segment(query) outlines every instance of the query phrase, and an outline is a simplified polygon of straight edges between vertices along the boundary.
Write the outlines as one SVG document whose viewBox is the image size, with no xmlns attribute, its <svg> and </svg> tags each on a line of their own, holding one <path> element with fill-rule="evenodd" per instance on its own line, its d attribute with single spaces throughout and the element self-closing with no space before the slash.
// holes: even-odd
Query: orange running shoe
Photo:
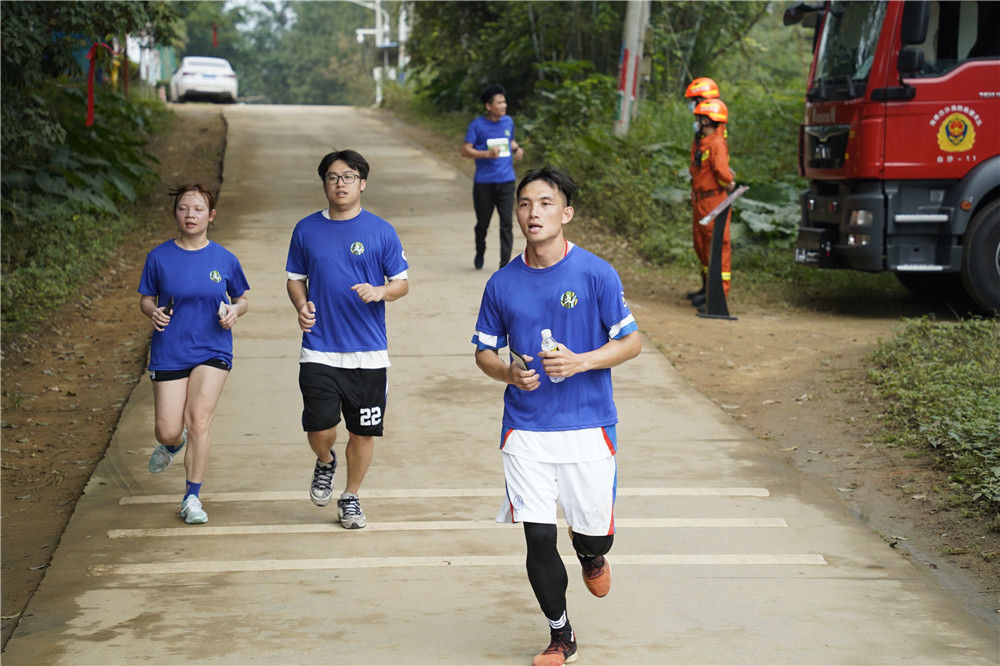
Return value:
<svg viewBox="0 0 1000 666">
<path fill-rule="evenodd" d="M 582 571 L 583 580 L 590 592 L 597 597 L 604 597 L 609 593 L 611 585 L 611 572 L 610 565 L 603 555 L 598 555 L 588 562 L 581 559 Z"/>
<path fill-rule="evenodd" d="M 560 632 L 553 634 L 549 646 L 540 654 L 534 657 L 532 664 L 534 666 L 559 666 L 576 661 L 578 656 L 577 651 L 577 645 L 574 632 L 570 632 L 566 634 Z"/>
</svg>

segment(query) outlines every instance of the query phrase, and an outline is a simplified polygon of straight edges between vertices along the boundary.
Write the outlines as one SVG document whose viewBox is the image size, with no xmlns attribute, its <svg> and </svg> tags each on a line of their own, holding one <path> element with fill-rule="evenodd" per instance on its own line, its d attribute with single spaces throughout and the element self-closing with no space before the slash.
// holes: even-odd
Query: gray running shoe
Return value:
<svg viewBox="0 0 1000 666">
<path fill-rule="evenodd" d="M 344 493 L 338 501 L 338 511 L 342 526 L 347 529 L 357 529 L 364 528 L 366 524 L 366 519 L 364 514 L 361 509 L 358 496 L 353 494 Z"/>
<path fill-rule="evenodd" d="M 177 451 L 172 453 L 164 444 L 157 444 L 149 460 L 148 467 L 150 473 L 155 474 L 161 473 L 169 467 L 175 455 L 181 451 L 186 444 L 187 440 L 187 431 L 186 428 L 182 431 L 182 441 L 181 446 Z"/>
<path fill-rule="evenodd" d="M 313 503 L 318 506 L 326 506 L 331 501 L 333 489 L 333 483 L 337 465 L 337 460 L 335 452 L 331 451 L 333 455 L 333 460 L 329 465 L 316 460 L 313 477 L 310 490 L 310 497 Z"/>
<path fill-rule="evenodd" d="M 208 522 L 208 518 L 207 514 L 203 509 L 200 499 L 194 495 L 190 495 L 182 502 L 181 517 L 189 524 L 200 524 Z"/>
</svg>

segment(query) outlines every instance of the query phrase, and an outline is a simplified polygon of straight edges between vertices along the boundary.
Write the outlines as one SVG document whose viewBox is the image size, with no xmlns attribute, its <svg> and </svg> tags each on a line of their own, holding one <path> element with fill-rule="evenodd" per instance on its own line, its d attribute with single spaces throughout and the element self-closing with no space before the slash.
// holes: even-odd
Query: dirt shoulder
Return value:
<svg viewBox="0 0 1000 666">
<path fill-rule="evenodd" d="M 187 180 L 218 188 L 225 143 L 225 125 L 217 106 L 187 105 L 180 110 L 170 132 L 148 147 L 161 163 L 155 167 L 163 180 L 155 193 L 141 204 L 139 216 L 148 223 L 123 241 L 118 255 L 92 283 L 82 286 L 78 298 L 50 316 L 44 329 L 28 336 L 2 336 L 2 420 L 0 424 L 2 499 L 2 643 L 4 647 L 42 578 L 85 485 L 107 449 L 123 407 L 137 381 L 143 376 L 151 331 L 147 320 L 139 313 L 137 288 L 146 252 L 176 232 L 167 188 Z"/>
<path fill-rule="evenodd" d="M 740 301 L 738 256 L 733 259 L 737 278 L 729 305 L 736 322 L 697 318 L 681 294 L 689 287 L 637 262 L 623 241 L 603 235 L 597 227 L 582 220 L 571 225 L 572 239 L 614 262 L 621 272 L 630 302 L 642 330 L 694 388 L 711 399 L 752 434 L 783 453 L 789 463 L 843 502 L 843 508 L 871 526 L 885 541 L 962 598 L 969 609 L 995 624 L 1000 576 L 1000 536 L 949 502 L 949 479 L 928 460 L 873 443 L 879 408 L 866 386 L 863 359 L 880 338 L 889 338 L 902 317 L 921 315 L 921 304 L 865 302 L 865 298 L 808 309 L 780 304 L 754 305 Z M 53 315 L 51 327 L 27 338 L 3 338 L 2 395 L 2 642 L 5 646 L 47 566 L 86 483 L 108 445 L 126 399 L 143 374 L 149 337 L 149 325 L 139 313 L 136 289 L 145 253 L 174 232 L 166 188 L 185 179 L 218 184 L 226 134 L 219 107 L 181 104 L 172 131 L 150 148 L 160 161 L 161 191 L 142 207 L 148 227 L 124 241 L 118 258 L 72 303 Z M 397 122 L 398 128 L 415 143 L 471 174 L 472 162 L 458 157 L 458 145 Z"/>
</svg>

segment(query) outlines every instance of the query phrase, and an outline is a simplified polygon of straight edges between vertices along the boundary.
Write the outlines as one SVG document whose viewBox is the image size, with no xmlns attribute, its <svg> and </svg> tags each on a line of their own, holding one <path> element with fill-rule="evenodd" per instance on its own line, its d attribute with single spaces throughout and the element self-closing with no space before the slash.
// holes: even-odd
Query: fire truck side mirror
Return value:
<svg viewBox="0 0 1000 666">
<path fill-rule="evenodd" d="M 897 61 L 897 69 L 900 75 L 909 74 L 919 72 L 923 69 L 925 62 L 924 52 L 918 49 L 908 48 L 904 48 L 900 50 Z"/>
<path fill-rule="evenodd" d="M 907 0 L 904 6 L 901 24 L 900 40 L 903 46 L 921 44 L 926 40 L 930 11 L 930 3 L 925 1 Z"/>
<path fill-rule="evenodd" d="M 793 25 L 802 22 L 804 27 L 815 27 L 818 14 L 824 7 L 821 5 L 811 5 L 800 1 L 792 5 L 785 10 L 783 17 L 783 24 L 786 26 Z"/>
</svg>

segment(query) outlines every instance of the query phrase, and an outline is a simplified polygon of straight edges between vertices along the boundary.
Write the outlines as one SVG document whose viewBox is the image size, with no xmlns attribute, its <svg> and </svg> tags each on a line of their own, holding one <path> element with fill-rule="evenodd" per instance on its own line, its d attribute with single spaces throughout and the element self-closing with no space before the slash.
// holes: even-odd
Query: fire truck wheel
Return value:
<svg viewBox="0 0 1000 666">
<path fill-rule="evenodd" d="M 987 204 L 974 215 L 964 236 L 963 243 L 962 279 L 968 293 L 987 313 L 994 314 L 1000 312 L 1000 198 Z"/>
</svg>

